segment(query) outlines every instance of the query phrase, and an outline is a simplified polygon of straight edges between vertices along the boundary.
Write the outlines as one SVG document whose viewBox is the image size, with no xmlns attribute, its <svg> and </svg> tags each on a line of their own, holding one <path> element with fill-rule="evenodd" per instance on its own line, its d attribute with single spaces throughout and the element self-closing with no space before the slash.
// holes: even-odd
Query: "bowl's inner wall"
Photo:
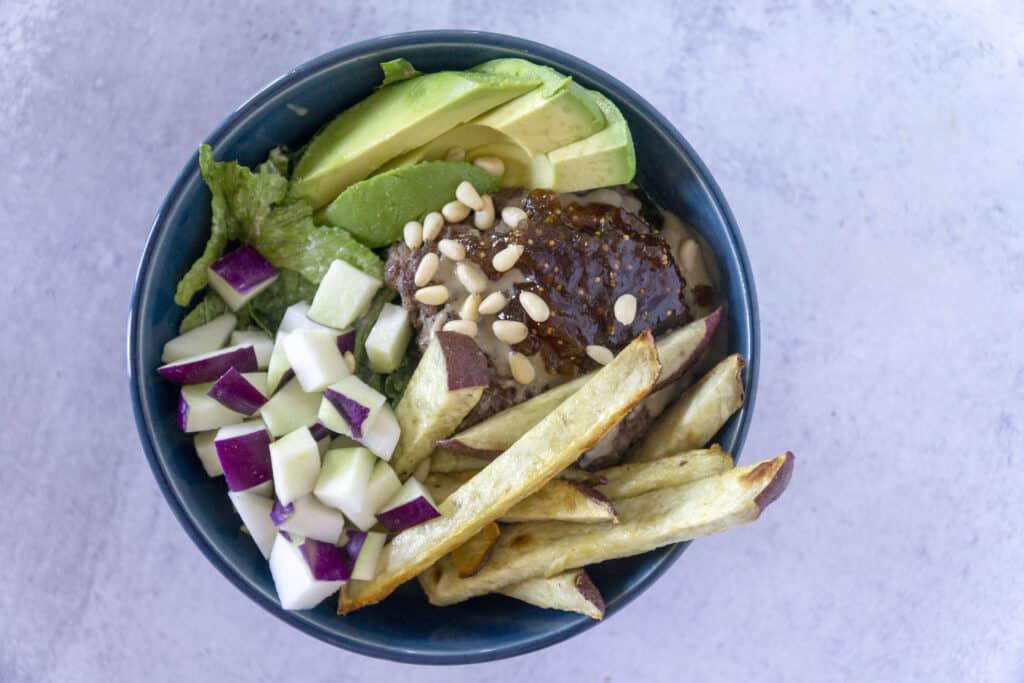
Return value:
<svg viewBox="0 0 1024 683">
<path fill-rule="evenodd" d="M 729 273 L 743 268 L 741 249 L 732 240 L 726 218 L 698 174 L 668 136 L 659 132 L 637 107 L 589 77 L 598 71 L 572 58 L 548 59 L 542 54 L 507 47 L 436 43 L 388 47 L 340 62 L 301 78 L 283 77 L 284 88 L 271 85 L 269 99 L 264 94 L 239 109 L 241 119 L 211 138 L 216 159 L 236 159 L 251 166 L 262 161 L 270 148 L 281 143 L 297 149 L 337 113 L 369 94 L 381 79 L 378 63 L 402 55 L 421 70 L 462 69 L 498 56 L 522 56 L 570 72 L 585 86 L 601 89 L 619 105 L 631 125 L 638 152 L 638 183 L 659 202 L 695 226 L 712 248 L 723 272 L 723 299 L 732 302 L 727 315 L 731 350 L 751 354 L 751 318 L 745 286 Z M 177 197 L 172 198 L 162 213 L 147 256 L 141 268 L 133 344 L 137 345 L 132 372 L 140 394 L 140 410 L 167 487 L 180 502 L 179 515 L 202 549 L 233 579 L 264 606 L 279 612 L 268 567 L 252 542 L 240 532 L 238 520 L 225 493 L 223 479 L 206 478 L 189 439 L 175 425 L 176 391 L 155 376 L 163 343 L 174 336 L 184 312 L 172 303 L 175 283 L 201 251 L 209 231 L 209 195 L 196 171 L 194 161 Z M 288 622 L 302 622 L 318 636 L 374 655 L 437 661 L 464 661 L 513 654 L 561 639 L 592 623 L 579 615 L 536 609 L 504 597 L 487 597 L 444 609 L 428 607 L 417 586 L 406 586 L 382 605 L 339 619 L 330 600 L 311 612 L 281 614 Z M 670 548 L 594 567 L 591 573 L 613 613 L 665 568 L 678 549 Z M 736 447 L 744 420 L 736 416 L 717 439 L 730 452 Z"/>
</svg>

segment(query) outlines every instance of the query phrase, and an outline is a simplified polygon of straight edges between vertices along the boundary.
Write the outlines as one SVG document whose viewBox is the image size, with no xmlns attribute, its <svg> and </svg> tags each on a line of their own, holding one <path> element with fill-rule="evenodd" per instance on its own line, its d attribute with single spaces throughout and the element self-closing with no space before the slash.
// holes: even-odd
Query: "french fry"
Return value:
<svg viewBox="0 0 1024 683">
<path fill-rule="evenodd" d="M 614 522 L 616 518 L 614 508 L 606 497 L 591 487 L 577 482 L 553 479 L 537 491 L 508 510 L 498 521 L 507 523 L 545 520 L 583 522 L 588 523 L 609 521 Z M 423 482 L 436 502 L 442 502 L 473 477 L 478 471 L 466 471 L 457 473 L 430 473 Z"/>
<path fill-rule="evenodd" d="M 484 468 L 492 461 L 494 457 L 484 458 L 456 453 L 438 448 L 431 455 L 429 472 L 434 473 L 457 473 L 471 471 L 477 471 Z M 599 474 L 571 465 L 558 475 L 559 479 L 576 482 L 593 486 L 604 482 Z"/>
<path fill-rule="evenodd" d="M 731 468 L 733 464 L 731 456 L 713 445 L 710 449 L 690 451 L 648 462 L 630 463 L 603 469 L 597 473 L 605 478 L 605 483 L 594 486 L 596 490 L 614 501 L 637 496 L 657 489 L 681 485 L 719 474 Z"/>
<path fill-rule="evenodd" d="M 395 414 L 401 429 L 401 435 L 390 464 L 404 480 L 433 451 L 435 441 L 451 434 L 462 420 L 476 405 L 490 380 L 486 358 L 473 339 L 465 335 L 444 331 L 436 333 L 418 364 L 401 399 L 395 409 Z"/>
<path fill-rule="evenodd" d="M 461 578 L 465 578 L 473 575 L 481 568 L 489 556 L 491 550 L 500 536 L 500 529 L 497 523 L 491 522 L 461 546 L 452 551 L 449 556 L 452 565 Z"/>
<path fill-rule="evenodd" d="M 339 615 L 385 599 L 399 585 L 416 576 L 465 542 L 489 523 L 499 518 L 516 504 L 536 491 L 598 441 L 652 389 L 661 369 L 650 332 L 644 332 L 590 379 L 587 383 L 439 506 L 441 516 L 399 533 L 382 551 L 377 575 L 372 581 L 346 584 L 339 596 Z"/>
<path fill-rule="evenodd" d="M 526 401 L 494 415 L 463 431 L 437 443 L 440 450 L 463 455 L 476 455 L 480 457 L 493 457 L 502 452 L 580 388 L 593 374 L 589 374 L 548 390 Z M 663 366 L 655 391 L 678 379 L 697 362 L 707 347 L 722 318 L 722 311 L 718 309 L 705 318 L 693 322 L 662 337 L 656 342 L 659 359 Z"/>
<path fill-rule="evenodd" d="M 655 460 L 671 454 L 703 447 L 743 404 L 744 396 L 742 373 L 745 362 L 739 355 L 734 354 L 724 359 L 688 390 L 657 420 L 648 434 L 633 450 L 629 457 L 630 462 L 642 462 Z"/>
<path fill-rule="evenodd" d="M 549 578 L 536 578 L 502 588 L 497 592 L 542 608 L 574 612 L 599 620 L 603 618 L 605 609 L 603 597 L 584 569 L 573 569 Z"/>
<path fill-rule="evenodd" d="M 659 489 L 618 503 L 619 524 L 584 525 L 559 522 L 538 522 L 505 527 L 486 564 L 472 577 L 460 578 L 447 561 L 439 563 L 423 576 L 421 582 L 431 602 L 436 605 L 452 604 L 534 578 L 553 576 L 568 569 L 642 553 L 667 545 L 726 530 L 755 520 L 764 508 L 783 492 L 791 476 L 794 456 L 788 453 L 751 466 L 737 468 L 681 486 Z"/>
</svg>

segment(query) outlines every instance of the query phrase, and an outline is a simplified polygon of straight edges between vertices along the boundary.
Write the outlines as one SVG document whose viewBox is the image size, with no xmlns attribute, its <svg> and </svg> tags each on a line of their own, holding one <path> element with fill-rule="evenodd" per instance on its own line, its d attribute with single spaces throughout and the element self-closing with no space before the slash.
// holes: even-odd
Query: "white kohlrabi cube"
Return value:
<svg viewBox="0 0 1024 683">
<path fill-rule="evenodd" d="M 236 316 L 230 313 L 226 313 L 216 318 L 184 333 L 167 342 L 164 346 L 161 359 L 163 363 L 170 363 L 223 348 L 237 322 Z"/>
<path fill-rule="evenodd" d="M 288 334 L 283 342 L 288 361 L 304 390 L 308 392 L 321 391 L 330 385 L 351 374 L 338 347 L 337 340 L 338 336 L 336 332 L 328 332 L 317 330 L 300 329 Z"/>
<path fill-rule="evenodd" d="M 378 318 L 366 339 L 365 347 L 370 369 L 378 373 L 390 373 L 397 369 L 405 354 L 411 335 L 411 327 L 406 310 L 400 306 L 392 304 L 384 304 Z"/>
<path fill-rule="evenodd" d="M 376 575 L 379 558 L 386 539 L 386 534 L 381 532 L 368 532 L 361 548 L 353 569 L 351 580 L 372 580 Z"/>
<path fill-rule="evenodd" d="M 273 475 L 277 497 L 283 504 L 287 504 L 312 492 L 320 472 L 320 456 L 317 444 L 307 427 L 301 427 L 291 432 L 269 445 Z"/>
<path fill-rule="evenodd" d="M 369 528 L 353 518 L 349 512 L 364 507 L 364 499 L 376 459 L 370 451 L 361 447 L 331 450 L 325 454 L 322 467 L 314 489 L 315 496 L 324 503 L 342 511 L 362 529 Z"/>
<path fill-rule="evenodd" d="M 232 491 L 228 494 L 243 523 L 264 557 L 268 558 L 277 533 L 277 529 L 270 518 L 270 513 L 273 507 L 273 500 L 256 492 L 252 489 L 241 491 Z"/>
<path fill-rule="evenodd" d="M 313 495 L 309 495 L 290 502 L 291 511 L 286 514 L 284 520 L 277 523 L 278 529 L 329 543 L 337 543 L 341 537 L 344 529 L 345 519 L 342 513 L 338 510 L 327 506 L 322 503 Z"/>
<path fill-rule="evenodd" d="M 342 260 L 334 260 L 319 285 L 307 315 L 314 321 L 338 329 L 345 328 L 358 318 L 365 314 L 374 295 L 383 284 L 381 280 L 366 274 Z"/>
<path fill-rule="evenodd" d="M 310 308 L 310 303 L 303 301 L 295 304 L 287 308 L 278 329 L 281 332 L 289 333 L 299 329 L 316 329 L 326 331 L 336 331 L 331 327 L 321 324 L 310 319 L 308 315 Z"/>
<path fill-rule="evenodd" d="M 364 433 L 364 426 L 368 426 L 386 403 L 386 397 L 372 388 L 353 374 L 327 387 L 318 411 L 318 419 L 322 424 L 335 433 L 348 435 L 357 440 L 361 439 Z"/>
<path fill-rule="evenodd" d="M 334 437 L 330 443 L 328 450 L 335 449 L 344 448 L 359 447 L 361 444 L 347 435 L 342 434 Z"/>
<path fill-rule="evenodd" d="M 311 609 L 340 589 L 345 581 L 322 581 L 315 578 L 299 546 L 278 534 L 274 542 L 269 562 L 271 572 L 282 608 L 289 610 L 298 610 Z"/>
<path fill-rule="evenodd" d="M 267 380 L 268 396 L 272 395 L 278 388 L 285 376 L 291 369 L 284 346 L 284 340 L 287 336 L 287 332 L 278 331 L 268 364 L 267 375 Z"/>
<path fill-rule="evenodd" d="M 275 437 L 282 436 L 301 427 L 307 427 L 316 421 L 321 397 L 320 393 L 308 393 L 304 391 L 301 385 L 297 380 L 293 379 L 279 389 L 258 412 L 265 422 L 270 433 Z"/>
<path fill-rule="evenodd" d="M 179 427 L 185 432 L 190 433 L 217 429 L 224 426 L 238 424 L 245 420 L 246 416 L 231 410 L 206 394 L 209 390 L 213 382 L 201 384 L 191 385 L 182 387 L 179 401 L 178 420 Z M 319 408 L 319 400 L 316 407 Z"/>
<path fill-rule="evenodd" d="M 214 441 L 217 431 L 208 431 L 196 434 L 194 438 L 194 443 L 195 449 L 205 471 L 209 477 L 223 476 L 223 471 L 215 448 Z"/>
<path fill-rule="evenodd" d="M 271 285 L 279 276 L 278 271 L 255 249 L 247 244 L 223 255 L 208 267 L 207 272 L 210 287 L 218 294 L 233 311 L 237 311 Z"/>
<path fill-rule="evenodd" d="M 381 511 L 386 503 L 393 499 L 402 486 L 398 476 L 387 462 L 375 459 L 373 470 L 364 487 L 363 495 L 352 497 L 350 505 L 341 508 L 347 517 L 361 530 L 366 531 L 377 523 L 376 514 Z M 317 484 L 319 496 L 319 486 L 324 477 L 322 472 Z"/>
<path fill-rule="evenodd" d="M 257 358 L 258 368 L 261 370 L 267 370 L 274 345 L 274 340 L 265 332 L 258 330 L 237 330 L 231 333 L 231 345 L 249 345 L 253 346 Z"/>
<path fill-rule="evenodd" d="M 365 426 L 361 440 L 362 444 L 383 460 L 390 460 L 395 450 L 401 434 L 400 426 L 390 405 L 384 404 L 369 423 Z"/>
</svg>

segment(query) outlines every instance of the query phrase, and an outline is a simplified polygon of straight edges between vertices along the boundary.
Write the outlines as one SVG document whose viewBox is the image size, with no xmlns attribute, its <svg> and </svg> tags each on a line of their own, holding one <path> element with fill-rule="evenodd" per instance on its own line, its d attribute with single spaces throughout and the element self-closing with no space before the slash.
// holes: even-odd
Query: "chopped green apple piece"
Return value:
<svg viewBox="0 0 1024 683">
<path fill-rule="evenodd" d="M 355 320 L 366 313 L 371 301 L 383 282 L 379 279 L 368 275 L 339 259 L 333 261 L 318 288 L 308 312 L 308 317 L 315 322 L 342 330 Z"/>
<path fill-rule="evenodd" d="M 400 306 L 392 304 L 384 304 L 378 317 L 366 340 L 365 347 L 370 369 L 377 373 L 390 373 L 397 369 L 405 354 L 411 335 L 411 328 L 407 311 Z"/>
</svg>

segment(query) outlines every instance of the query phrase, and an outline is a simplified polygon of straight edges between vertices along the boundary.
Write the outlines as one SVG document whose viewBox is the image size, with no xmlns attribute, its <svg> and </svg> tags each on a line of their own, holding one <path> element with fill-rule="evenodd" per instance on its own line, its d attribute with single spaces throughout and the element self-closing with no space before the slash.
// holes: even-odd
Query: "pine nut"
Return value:
<svg viewBox="0 0 1024 683">
<path fill-rule="evenodd" d="M 500 292 L 493 292 L 483 299 L 477 308 L 480 315 L 493 315 L 504 309 L 508 302 L 507 298 Z"/>
<path fill-rule="evenodd" d="M 471 209 L 476 211 L 484 209 L 484 202 L 474 185 L 469 181 L 463 181 L 457 186 L 455 195 L 456 199 L 460 201 Z"/>
<path fill-rule="evenodd" d="M 460 147 L 453 147 L 448 150 L 444 158 L 449 161 L 463 161 L 465 158 L 465 150 Z"/>
<path fill-rule="evenodd" d="M 499 158 L 491 156 L 482 156 L 472 161 L 475 165 L 491 175 L 499 177 L 503 176 L 505 171 L 505 163 Z"/>
<path fill-rule="evenodd" d="M 623 205 L 623 200 L 621 195 L 617 192 L 608 188 L 602 188 L 588 193 L 585 197 L 587 203 L 602 203 L 620 207 Z"/>
<path fill-rule="evenodd" d="M 539 296 L 532 292 L 524 291 L 519 294 L 519 301 L 527 315 L 534 321 L 540 323 L 547 321 L 550 316 L 550 309 L 547 303 Z"/>
<path fill-rule="evenodd" d="M 428 242 L 434 240 L 440 233 L 444 225 L 444 218 L 440 212 L 431 212 L 426 215 L 423 221 L 423 241 Z"/>
<path fill-rule="evenodd" d="M 457 264 L 456 269 L 456 275 L 467 291 L 473 294 L 478 294 L 484 292 L 488 285 L 488 279 L 480 269 L 474 263 L 464 261 Z"/>
<path fill-rule="evenodd" d="M 448 289 L 443 285 L 435 285 L 418 289 L 415 293 L 415 299 L 421 303 L 433 306 L 438 306 L 447 302 L 449 297 Z"/>
<path fill-rule="evenodd" d="M 411 221 L 406 223 L 403 229 L 403 235 L 405 243 L 410 249 L 415 249 L 421 246 L 423 242 L 423 225 L 417 221 Z"/>
<path fill-rule="evenodd" d="M 492 259 L 492 264 L 495 270 L 499 272 L 506 272 L 512 269 L 524 251 L 524 246 L 514 244 L 508 246 L 497 253 Z"/>
<path fill-rule="evenodd" d="M 481 294 L 474 293 L 467 296 L 462 305 L 460 311 L 460 317 L 464 320 L 468 320 L 475 321 L 479 320 L 480 315 L 479 310 L 481 299 Z"/>
<path fill-rule="evenodd" d="M 474 214 L 474 226 L 480 230 L 487 230 L 493 227 L 496 220 L 495 213 L 495 209 L 492 197 L 489 195 L 484 195 L 482 199 L 484 206 L 482 210 L 477 210 Z"/>
<path fill-rule="evenodd" d="M 474 337 L 478 334 L 478 326 L 476 322 L 469 320 L 461 319 L 463 320 L 451 320 L 445 323 L 441 330 L 456 333 Z"/>
<path fill-rule="evenodd" d="M 614 353 L 606 347 L 598 345 L 588 345 L 585 350 L 589 357 L 596 362 L 602 365 L 606 365 L 614 359 Z"/>
<path fill-rule="evenodd" d="M 616 318 L 622 325 L 631 325 L 635 319 L 637 308 L 637 300 L 635 296 L 631 294 L 626 294 L 621 296 L 615 301 L 614 308 L 614 314 Z"/>
<path fill-rule="evenodd" d="M 496 320 L 492 325 L 492 331 L 499 341 L 509 344 L 516 344 L 524 340 L 528 334 L 528 328 L 521 322 L 509 320 Z"/>
<path fill-rule="evenodd" d="M 469 216 L 470 208 L 460 201 L 455 200 L 445 204 L 441 211 L 444 219 L 450 223 L 458 223 L 464 220 Z"/>
<path fill-rule="evenodd" d="M 438 270 L 439 264 L 439 258 L 436 253 L 430 252 L 423 256 L 414 274 L 414 284 L 418 287 L 424 287 L 430 282 Z"/>
<path fill-rule="evenodd" d="M 458 241 L 451 239 L 443 239 L 438 243 L 438 247 L 440 254 L 453 261 L 462 261 L 466 255 L 465 247 Z"/>
<path fill-rule="evenodd" d="M 535 379 L 536 373 L 534 366 L 526 356 L 518 352 L 512 351 L 507 355 L 511 373 L 516 382 L 525 385 L 530 383 Z"/>
<path fill-rule="evenodd" d="M 527 213 L 522 209 L 515 206 L 507 206 L 501 211 L 502 222 L 510 227 L 514 228 L 527 219 Z"/>
<path fill-rule="evenodd" d="M 356 360 L 354 354 L 350 351 L 346 351 L 343 356 L 344 361 L 350 372 L 354 373 L 356 369 Z"/>
</svg>

